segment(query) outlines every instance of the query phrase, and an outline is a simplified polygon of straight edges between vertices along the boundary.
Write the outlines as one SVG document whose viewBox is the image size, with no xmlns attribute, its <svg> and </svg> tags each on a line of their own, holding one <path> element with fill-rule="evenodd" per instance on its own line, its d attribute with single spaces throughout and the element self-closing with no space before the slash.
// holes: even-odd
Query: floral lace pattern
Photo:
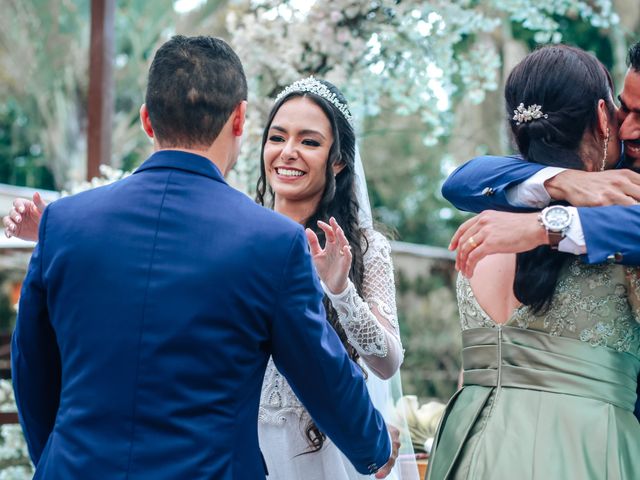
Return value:
<svg viewBox="0 0 640 480">
<path fill-rule="evenodd" d="M 263 382 L 260 403 L 258 421 L 264 423 L 276 425 L 282 425 L 286 422 L 288 414 L 293 414 L 299 418 L 308 415 L 286 380 L 277 369 L 272 359 L 269 359 Z"/>
<path fill-rule="evenodd" d="M 524 306 L 517 309 L 507 323 L 511 325 L 546 332 L 552 335 L 578 339 L 595 347 L 607 347 L 622 352 L 627 352 L 640 357 L 640 270 L 636 268 L 629 268 L 618 265 L 585 265 L 577 259 L 566 263 L 562 270 L 548 312 L 541 314 L 534 314 L 530 308 Z M 468 280 L 459 275 L 457 285 L 457 291 L 462 329 L 482 327 L 497 327 L 496 323 L 491 319 L 477 302 Z"/>
<path fill-rule="evenodd" d="M 339 295 L 328 295 L 346 332 L 349 342 L 362 355 L 371 355 L 385 357 L 389 352 L 387 332 L 371 310 L 375 308 L 378 314 L 392 326 L 394 336 L 399 340 L 399 330 L 396 310 L 395 291 L 390 244 L 384 236 L 375 230 L 367 230 L 365 234 L 368 242 L 368 248 L 363 258 L 364 263 L 363 298 L 358 295 L 354 285 L 350 281 L 348 288 Z M 281 425 L 285 423 L 288 415 L 292 413 L 301 418 L 308 414 L 283 376 L 279 372 L 270 358 L 265 374 L 262 390 L 259 411 L 259 421 L 275 425 Z"/>
<path fill-rule="evenodd" d="M 356 350 L 361 355 L 373 355 L 381 357 L 385 357 L 388 352 L 388 348 L 384 331 L 373 315 L 369 306 L 358 294 L 356 288 L 350 280 L 345 291 L 337 295 L 332 295 L 325 287 L 325 293 L 330 299 L 332 304 L 336 310 L 339 320 L 345 331 L 349 342 Z"/>
</svg>

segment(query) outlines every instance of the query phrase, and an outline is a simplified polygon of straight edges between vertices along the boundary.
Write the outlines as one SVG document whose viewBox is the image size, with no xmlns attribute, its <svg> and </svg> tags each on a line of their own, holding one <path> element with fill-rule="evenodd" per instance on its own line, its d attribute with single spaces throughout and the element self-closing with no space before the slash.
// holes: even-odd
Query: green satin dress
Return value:
<svg viewBox="0 0 640 480">
<path fill-rule="evenodd" d="M 497 325 L 479 306 L 466 279 L 458 279 L 458 298 L 462 325 L 464 385 L 450 400 L 434 441 L 427 480 L 640 480 L 640 424 L 633 414 L 640 363 L 640 270 L 616 265 L 589 266 L 572 260 L 562 270 L 549 311 L 543 315 L 534 315 L 527 306 L 517 309 L 505 325 Z"/>
</svg>

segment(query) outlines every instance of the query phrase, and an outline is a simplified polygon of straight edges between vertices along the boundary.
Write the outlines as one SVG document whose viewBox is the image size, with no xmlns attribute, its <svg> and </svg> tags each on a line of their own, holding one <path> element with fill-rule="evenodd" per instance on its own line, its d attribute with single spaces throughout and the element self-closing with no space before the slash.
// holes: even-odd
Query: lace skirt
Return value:
<svg viewBox="0 0 640 480">
<path fill-rule="evenodd" d="M 278 421 L 259 421 L 258 428 L 260 446 L 269 471 L 268 480 L 357 480 L 373 478 L 374 477 L 360 475 L 346 458 L 330 440 L 326 439 L 322 449 L 313 453 L 307 453 L 309 448 L 304 431 L 309 417 L 291 411 L 278 413 Z"/>
</svg>

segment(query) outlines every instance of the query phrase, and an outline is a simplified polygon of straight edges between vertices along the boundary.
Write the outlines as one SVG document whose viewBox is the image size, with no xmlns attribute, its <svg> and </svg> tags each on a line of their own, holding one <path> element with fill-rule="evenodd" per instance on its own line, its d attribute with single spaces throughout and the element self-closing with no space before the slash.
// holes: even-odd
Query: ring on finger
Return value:
<svg viewBox="0 0 640 480">
<path fill-rule="evenodd" d="M 472 248 L 476 248 L 478 245 L 478 244 L 471 235 L 467 241 L 472 247 Z"/>
</svg>

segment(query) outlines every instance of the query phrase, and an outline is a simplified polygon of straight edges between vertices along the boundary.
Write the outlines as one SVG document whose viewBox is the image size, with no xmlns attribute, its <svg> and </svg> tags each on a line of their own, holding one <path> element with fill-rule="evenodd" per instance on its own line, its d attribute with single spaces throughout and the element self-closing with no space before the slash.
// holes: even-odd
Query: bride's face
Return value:
<svg viewBox="0 0 640 480">
<path fill-rule="evenodd" d="M 334 141 L 330 121 L 319 106 L 307 98 L 295 97 L 282 105 L 274 117 L 269 129 L 263 155 L 266 177 L 278 200 L 307 202 L 312 201 L 319 202 L 325 187 L 327 163 L 330 149 Z"/>
</svg>

